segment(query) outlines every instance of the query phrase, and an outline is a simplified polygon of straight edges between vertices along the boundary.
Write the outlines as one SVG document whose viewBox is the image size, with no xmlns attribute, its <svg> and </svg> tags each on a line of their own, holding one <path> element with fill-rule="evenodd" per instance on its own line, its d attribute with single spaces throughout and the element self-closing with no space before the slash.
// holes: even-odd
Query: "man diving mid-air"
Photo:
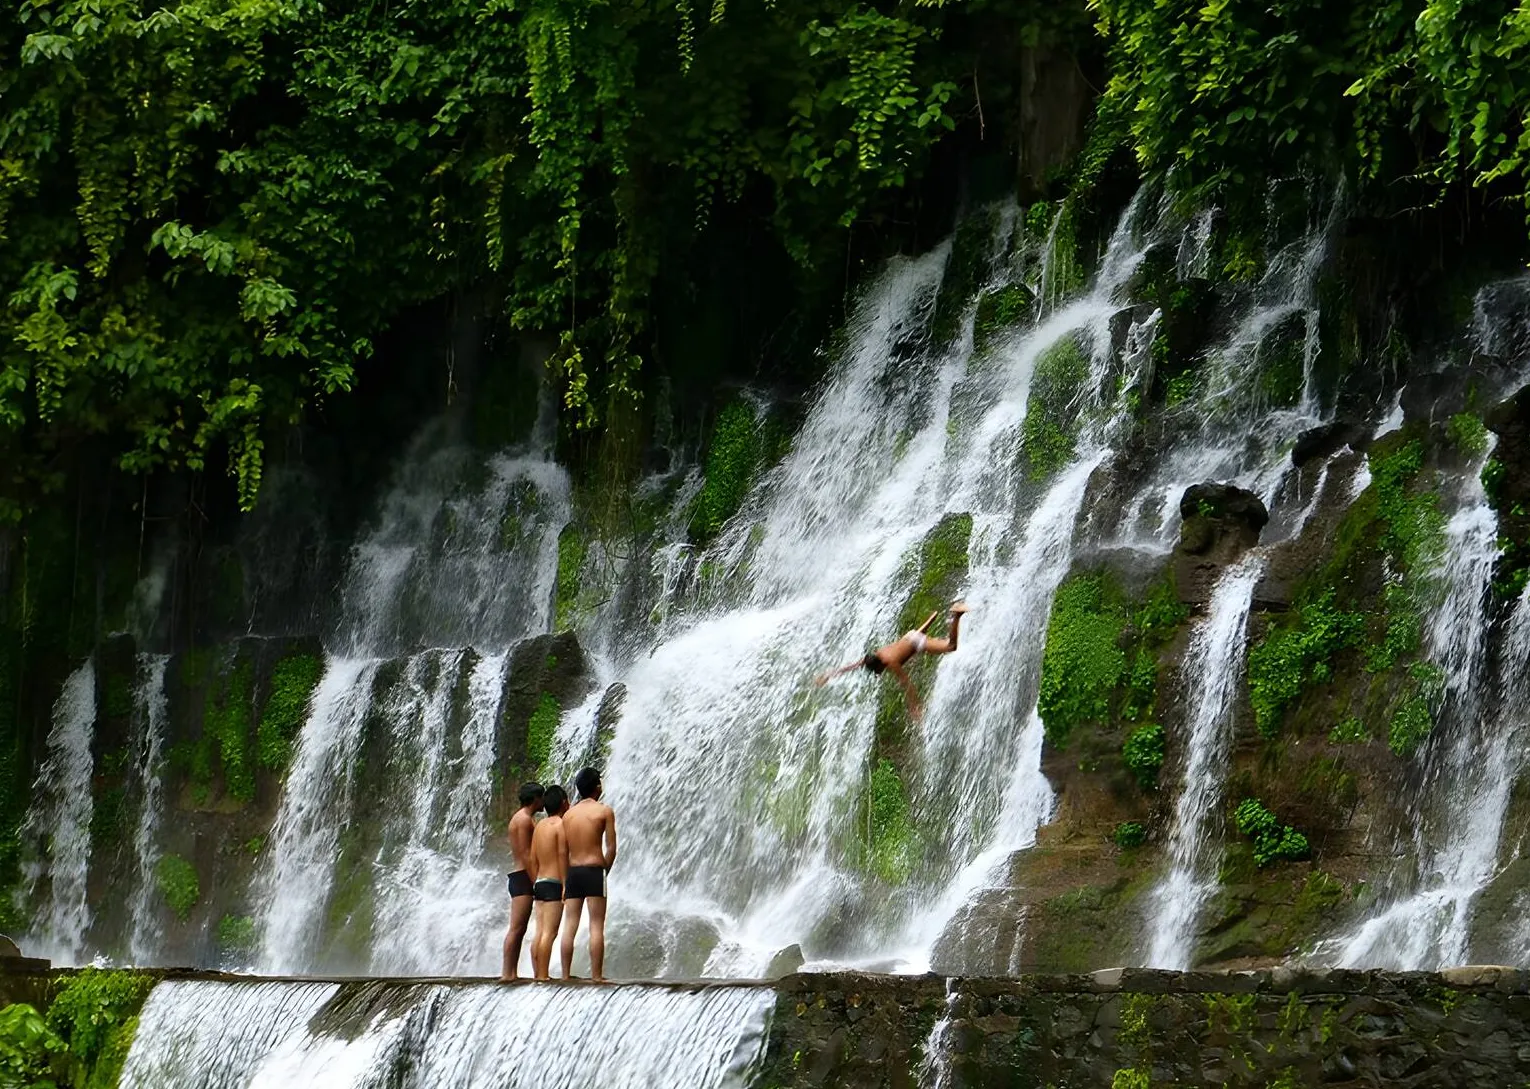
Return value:
<svg viewBox="0 0 1530 1089">
<path fill-rule="evenodd" d="M 895 642 L 886 645 L 860 659 L 815 677 L 815 684 L 822 686 L 832 677 L 858 669 L 863 668 L 874 674 L 891 671 L 905 691 L 911 716 L 917 721 L 923 713 L 917 693 L 904 667 L 912 658 L 921 653 L 933 655 L 951 653 L 957 649 L 960 617 L 969 610 L 963 602 L 956 602 L 950 607 L 948 634 L 945 639 L 928 636 L 928 630 L 939 613 L 933 611 L 921 626 L 908 632 Z"/>
</svg>

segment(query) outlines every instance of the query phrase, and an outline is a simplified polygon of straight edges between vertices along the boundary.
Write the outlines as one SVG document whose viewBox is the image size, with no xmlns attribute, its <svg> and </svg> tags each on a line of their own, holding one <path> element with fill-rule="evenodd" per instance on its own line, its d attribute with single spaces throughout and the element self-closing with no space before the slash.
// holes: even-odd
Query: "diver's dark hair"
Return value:
<svg viewBox="0 0 1530 1089">
<path fill-rule="evenodd" d="M 544 788 L 536 782 L 524 782 L 519 789 L 519 803 L 523 807 L 535 804 L 540 804 L 544 796 Z"/>
<path fill-rule="evenodd" d="M 863 667 L 874 674 L 880 674 L 885 670 L 886 664 L 877 654 L 872 653 L 865 656 L 861 663 Z"/>
<path fill-rule="evenodd" d="M 558 816 L 567 802 L 567 795 L 563 788 L 555 784 L 546 787 L 543 800 L 544 809 L 549 816 Z"/>
<path fill-rule="evenodd" d="M 575 777 L 574 784 L 580 798 L 594 798 L 599 795 L 601 788 L 601 777 L 599 771 L 593 767 L 584 767 Z"/>
</svg>

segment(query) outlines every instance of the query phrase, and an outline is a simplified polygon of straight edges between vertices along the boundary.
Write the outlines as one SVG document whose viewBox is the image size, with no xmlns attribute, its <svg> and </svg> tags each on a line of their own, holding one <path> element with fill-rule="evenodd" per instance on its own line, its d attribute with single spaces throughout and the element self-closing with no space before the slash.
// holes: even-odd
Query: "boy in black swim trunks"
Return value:
<svg viewBox="0 0 1530 1089">
<path fill-rule="evenodd" d="M 511 900 L 508 930 L 503 943 L 501 981 L 517 980 L 521 949 L 532 911 L 533 897 L 532 880 L 528 872 L 528 866 L 536 814 L 543 808 L 544 792 L 543 787 L 533 781 L 520 786 L 519 797 L 520 806 L 509 821 L 508 832 L 514 868 L 508 875 L 508 889 Z"/>
<path fill-rule="evenodd" d="M 592 980 L 603 981 L 604 927 L 606 912 L 606 876 L 616 859 L 617 847 L 614 812 L 601 801 L 602 787 L 599 771 L 589 766 L 579 772 L 574 781 L 581 800 L 563 818 L 563 831 L 568 847 L 569 864 L 565 900 L 561 949 L 564 979 L 571 979 L 574 947 L 582 911 L 588 904 L 590 923 L 589 944 Z"/>
<path fill-rule="evenodd" d="M 567 796 L 561 787 L 553 785 L 546 788 L 544 795 L 544 808 L 547 815 L 536 827 L 532 838 L 529 871 L 533 880 L 533 897 L 537 928 L 532 950 L 534 978 L 538 980 L 550 979 L 550 962 L 563 908 L 563 891 L 568 873 L 568 850 L 563 827 L 563 816 L 568 810 Z"/>
</svg>

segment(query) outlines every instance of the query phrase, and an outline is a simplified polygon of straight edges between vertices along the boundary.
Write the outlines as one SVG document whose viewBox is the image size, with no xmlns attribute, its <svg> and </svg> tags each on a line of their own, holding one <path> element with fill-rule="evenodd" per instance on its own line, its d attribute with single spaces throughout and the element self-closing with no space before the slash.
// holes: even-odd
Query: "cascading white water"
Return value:
<svg viewBox="0 0 1530 1089">
<path fill-rule="evenodd" d="M 551 627 L 558 535 L 570 516 L 567 473 L 544 457 L 497 455 L 482 462 L 444 438 L 444 422 L 425 430 L 404 460 L 373 529 L 354 549 L 341 594 L 341 618 L 287 776 L 272 837 L 254 886 L 262 969 L 277 972 L 310 970 L 320 944 L 340 924 L 327 919 L 344 834 L 364 798 L 353 778 L 357 758 L 371 730 L 376 732 L 388 766 L 371 769 L 367 792 L 393 788 L 398 802 L 382 808 L 376 829 L 352 829 L 379 842 L 375 857 L 366 860 L 377 924 L 365 966 L 380 974 L 486 971 L 494 964 L 493 931 L 503 924 L 503 880 L 480 864 L 486 842 L 497 717 L 510 647 Z M 457 694 L 466 670 L 466 716 L 456 716 Z"/>
<path fill-rule="evenodd" d="M 379 983 L 360 986 L 308 983 L 226 983 L 162 982 L 150 995 L 122 1075 L 123 1089 L 453 1089 L 571 1089 L 592 1084 L 622 1089 L 669 1085 L 698 1089 L 742 1089 L 762 1053 L 767 1017 L 776 999 L 770 988 L 722 987 L 688 990 L 651 986 L 553 988 Z"/>
<path fill-rule="evenodd" d="M 1211 596 L 1207 616 L 1194 630 L 1180 670 L 1184 688 L 1191 693 L 1183 786 L 1176 801 L 1168 848 L 1170 871 L 1148 898 L 1150 927 L 1146 963 L 1153 967 L 1180 969 L 1189 968 L 1199 910 L 1215 887 L 1218 853 L 1214 840 L 1233 740 L 1233 706 L 1243 681 L 1248 616 L 1254 590 L 1265 570 L 1266 558 L 1256 551 L 1223 573 Z"/>
<path fill-rule="evenodd" d="M 137 663 L 137 683 L 134 694 L 135 774 L 139 789 L 139 811 L 133 839 L 137 868 L 136 880 L 129 906 L 129 951 L 134 965 L 154 964 L 160 952 L 161 925 L 155 897 L 156 889 L 155 870 L 160 857 L 159 830 L 163 815 L 162 751 L 166 735 L 168 703 L 164 684 L 169 655 L 140 654 Z"/>
<path fill-rule="evenodd" d="M 1471 905 L 1495 873 L 1501 832 L 1521 760 L 1514 721 L 1522 715 L 1520 703 L 1503 702 L 1498 709 L 1484 707 L 1481 700 L 1492 607 L 1490 587 L 1498 551 L 1496 514 L 1487 502 L 1475 467 L 1462 476 L 1457 508 L 1447 523 L 1439 576 L 1444 591 L 1425 628 L 1425 656 L 1444 671 L 1444 690 L 1436 715 L 1441 745 L 1430 745 L 1423 758 L 1431 760 L 1430 789 L 1424 794 L 1414 846 L 1418 861 L 1418 887 L 1393 901 L 1334 944 L 1333 958 L 1341 966 L 1423 970 L 1463 963 L 1468 959 Z M 1517 675 L 1514 662 L 1504 660 L 1510 677 Z"/>
<path fill-rule="evenodd" d="M 444 735 L 448 712 L 435 706 L 437 699 L 452 695 L 444 668 L 436 692 L 420 702 L 419 714 L 389 716 L 399 730 L 417 730 L 416 744 L 424 752 L 412 795 L 396 812 L 402 827 L 392 830 L 377 865 L 377 935 L 372 950 L 373 970 L 427 974 L 459 974 L 483 964 L 485 935 L 504 923 L 503 900 L 498 895 L 500 874 L 477 864 L 484 846 L 484 817 L 490 805 L 496 722 L 509 655 L 503 653 L 474 662 L 468 678 L 468 717 L 461 734 L 460 755 L 449 767 L 436 766 L 449 758 Z"/>
<path fill-rule="evenodd" d="M 330 658 L 314 694 L 311 713 L 302 730 L 283 791 L 282 800 L 256 890 L 261 951 L 258 962 L 266 972 L 289 973 L 305 970 L 318 937 L 318 925 L 333 884 L 341 825 L 349 811 L 353 771 L 363 721 L 371 704 L 373 681 L 381 663 L 375 660 Z"/>
<path fill-rule="evenodd" d="M 30 896 L 46 874 L 50 889 L 45 909 L 34 914 L 34 932 L 25 940 L 26 952 L 66 964 L 78 964 L 84 954 L 84 937 L 91 915 L 86 893 L 91 843 L 90 826 L 93 809 L 91 741 L 96 717 L 96 673 L 94 659 L 88 659 L 69 676 L 54 706 L 46 756 L 33 788 L 33 801 L 22 828 L 22 841 L 31 848 L 24 857 L 24 896 Z"/>
<path fill-rule="evenodd" d="M 702 917 L 722 932 L 705 970 L 710 974 L 758 974 L 778 949 L 803 941 L 844 911 L 866 912 L 866 879 L 851 860 L 871 747 L 877 686 L 851 678 L 820 690 L 807 683 L 815 671 L 863 654 L 867 640 L 887 631 L 909 591 L 909 556 L 948 512 L 974 516 L 965 618 L 960 651 L 942 662 L 914 743 L 923 751 L 920 780 L 910 786 L 916 808 L 933 807 L 955 783 L 970 805 L 950 827 L 931 825 L 925 857 L 941 860 L 932 873 L 889 901 L 881 919 L 866 919 L 853 948 L 841 941 L 841 958 L 882 957 L 917 967 L 943 923 L 1000 859 L 1030 842 L 1050 807 L 1051 791 L 1039 771 L 1040 727 L 1033 714 L 1037 665 L 1051 596 L 1071 562 L 1075 522 L 1093 472 L 1104 458 L 1102 423 L 1113 415 L 1100 394 L 1116 376 L 1110 323 L 1143 249 L 1129 212 L 1092 290 L 978 358 L 968 337 L 944 355 L 930 352 L 924 328 L 941 283 L 945 250 L 894 263 L 862 300 L 851 322 L 850 346 L 807 418 L 788 457 L 703 559 L 734 572 L 734 592 L 706 609 L 665 609 L 687 619 L 620 676 L 628 692 L 606 779 L 624 825 L 624 854 L 612 876 L 612 922 L 640 927 L 643 901 Z M 1091 374 L 1077 397 L 1090 415 L 1077 457 L 1044 488 L 1027 479 L 1019 448 L 1032 375 L 1046 349 L 1075 336 L 1089 357 Z M 720 784 L 734 784 L 725 812 L 716 806 Z M 949 891 L 932 902 L 928 888 L 937 882 Z"/>
</svg>

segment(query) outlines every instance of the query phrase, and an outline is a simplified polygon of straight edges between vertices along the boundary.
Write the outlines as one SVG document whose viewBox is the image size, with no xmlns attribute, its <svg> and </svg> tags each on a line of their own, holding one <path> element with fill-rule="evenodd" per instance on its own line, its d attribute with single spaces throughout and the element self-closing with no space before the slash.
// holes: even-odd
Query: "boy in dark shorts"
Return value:
<svg viewBox="0 0 1530 1089">
<path fill-rule="evenodd" d="M 566 794 L 561 787 L 554 785 L 546 788 L 544 795 L 544 808 L 547 815 L 536 827 L 532 838 L 529 871 L 533 879 L 532 890 L 537 928 L 532 950 L 534 978 L 538 980 L 550 979 L 550 962 L 563 908 L 563 892 L 568 874 L 569 854 L 563 826 L 563 817 L 569 808 Z"/>
<path fill-rule="evenodd" d="M 614 814 L 610 807 L 601 802 L 602 786 L 599 772 L 590 766 L 578 772 L 575 783 L 580 799 L 565 815 L 562 822 L 568 853 L 568 872 L 566 885 L 561 950 L 564 979 L 571 979 L 574 947 L 582 911 L 588 904 L 590 921 L 589 942 L 592 980 L 603 981 L 604 926 L 606 915 L 606 876 L 616 858 L 617 846 Z"/>
<path fill-rule="evenodd" d="M 508 875 L 508 890 L 511 901 L 508 929 L 503 943 L 501 981 L 517 980 L 521 949 L 532 911 L 532 880 L 527 870 L 536 815 L 543 807 L 544 793 L 543 787 L 534 782 L 526 782 L 519 789 L 519 807 L 509 822 L 508 833 L 514 867 Z"/>
</svg>

